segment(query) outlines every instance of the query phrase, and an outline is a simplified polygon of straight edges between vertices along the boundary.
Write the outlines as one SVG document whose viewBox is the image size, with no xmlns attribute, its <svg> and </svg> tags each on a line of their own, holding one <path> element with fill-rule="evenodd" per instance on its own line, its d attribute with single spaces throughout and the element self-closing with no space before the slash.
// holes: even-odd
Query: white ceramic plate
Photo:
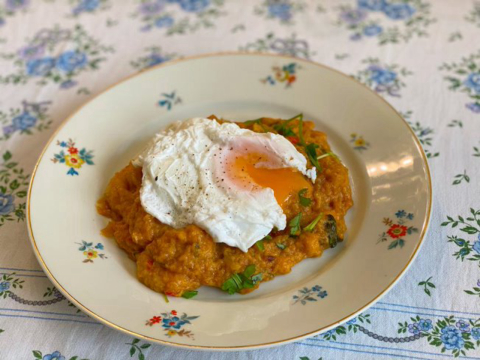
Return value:
<svg viewBox="0 0 480 360">
<path fill-rule="evenodd" d="M 28 222 L 32 243 L 39 261 L 57 288 L 77 306 L 91 316 L 112 327 L 138 337 L 164 344 L 196 348 L 221 349 L 253 348 L 284 343 L 331 329 L 369 307 L 391 288 L 406 270 L 419 248 L 429 220 L 432 194 L 428 165 L 421 147 L 406 122 L 379 96 L 351 78 L 326 67 L 302 60 L 278 56 L 246 54 L 220 54 L 170 62 L 132 77 L 101 94 L 72 115 L 48 143 L 33 174 L 28 200 Z M 318 129 L 327 133 L 331 146 L 349 169 L 355 205 L 347 215 L 348 233 L 345 241 L 319 258 L 306 260 L 295 267 L 291 273 L 264 284 L 252 294 L 231 296 L 218 290 L 202 287 L 196 299 L 170 298 L 170 303 L 135 279 L 135 265 L 113 241 L 99 235 L 107 220 L 96 213 L 95 204 L 112 176 L 135 156 L 153 134 L 175 120 L 214 114 L 232 120 L 254 119 L 262 116 L 288 118 L 301 112 L 315 122 Z"/>
</svg>

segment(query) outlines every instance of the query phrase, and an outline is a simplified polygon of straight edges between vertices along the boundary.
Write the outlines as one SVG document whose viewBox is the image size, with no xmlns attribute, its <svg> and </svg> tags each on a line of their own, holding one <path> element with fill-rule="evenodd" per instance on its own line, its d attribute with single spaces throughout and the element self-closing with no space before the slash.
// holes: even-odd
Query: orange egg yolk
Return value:
<svg viewBox="0 0 480 360">
<path fill-rule="evenodd" d="M 241 181 L 256 185 L 263 188 L 270 188 L 274 191 L 274 195 L 278 204 L 282 207 L 292 194 L 297 194 L 301 189 L 306 189 L 310 192 L 312 185 L 304 176 L 301 172 L 294 168 L 269 168 L 264 165 L 270 161 L 266 155 L 257 153 L 249 153 L 249 154 L 237 157 L 234 162 L 233 169 L 236 178 Z"/>
</svg>

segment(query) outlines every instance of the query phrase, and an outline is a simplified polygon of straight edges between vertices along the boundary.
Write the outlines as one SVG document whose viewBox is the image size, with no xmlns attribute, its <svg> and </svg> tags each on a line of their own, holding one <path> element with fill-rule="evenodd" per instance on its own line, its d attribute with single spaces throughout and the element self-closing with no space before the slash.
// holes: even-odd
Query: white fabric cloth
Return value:
<svg viewBox="0 0 480 360">
<path fill-rule="evenodd" d="M 109 86 L 149 65 L 174 58 L 209 52 L 244 50 L 289 54 L 317 61 L 355 76 L 376 90 L 408 118 L 430 157 L 435 197 L 430 228 L 418 257 L 399 284 L 360 318 L 332 333 L 274 348 L 247 352 L 196 352 L 155 345 L 141 347 L 145 342 L 135 343 L 134 359 L 314 359 L 440 359 L 464 350 L 467 359 L 480 359 L 480 323 L 480 267 L 480 222 L 468 220 L 471 209 L 480 210 L 480 44 L 480 6 L 473 1 L 425 0 L 344 0 L 334 1 L 270 0 L 242 1 L 196 0 L 152 1 L 149 8 L 135 0 L 5 1 L 0 2 L 0 148 L 1 154 L 0 197 L 0 271 L 4 277 L 0 284 L 0 359 L 39 359 L 48 360 L 81 359 L 129 359 L 133 339 L 99 324 L 69 305 L 56 294 L 37 262 L 29 243 L 23 209 L 26 180 L 12 170 L 21 169 L 29 175 L 43 147 L 61 121 L 80 105 Z M 469 231 L 463 223 L 451 228 L 459 216 L 473 225 Z M 394 339 L 425 334 L 405 342 Z M 451 316 L 450 324 L 440 323 Z M 10 176 L 3 185 L 5 172 Z"/>
</svg>

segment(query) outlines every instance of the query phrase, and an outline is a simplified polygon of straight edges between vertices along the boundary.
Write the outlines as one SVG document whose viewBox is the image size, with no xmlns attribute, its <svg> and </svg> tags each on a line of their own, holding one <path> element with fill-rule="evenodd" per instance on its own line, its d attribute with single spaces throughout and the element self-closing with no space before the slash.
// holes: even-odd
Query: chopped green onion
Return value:
<svg viewBox="0 0 480 360">
<path fill-rule="evenodd" d="M 300 118 L 299 116 L 298 134 L 299 139 L 302 146 L 306 146 L 306 144 L 303 135 L 303 114 L 301 114 Z"/>
<path fill-rule="evenodd" d="M 166 303 L 169 303 L 169 300 L 167 295 L 163 293 L 162 294 Z"/>
<path fill-rule="evenodd" d="M 340 159 L 339 158 L 335 153 L 331 152 L 327 152 L 317 157 L 317 160 L 319 160 L 323 158 L 325 158 L 329 156 L 331 156 L 335 159 L 340 162 Z"/>
<path fill-rule="evenodd" d="M 286 245 L 281 243 L 276 243 L 276 245 L 279 249 L 284 250 L 286 247 Z"/>
<path fill-rule="evenodd" d="M 259 119 L 249 120 L 244 122 L 245 125 L 249 126 L 254 124 L 258 124 L 264 131 L 264 132 L 268 132 L 268 130 L 263 124 L 261 121 L 263 118 L 257 118 Z"/>
<path fill-rule="evenodd" d="M 305 151 L 310 161 L 317 169 L 320 173 L 322 170 L 322 168 L 317 159 L 317 156 L 316 149 L 318 146 L 317 144 L 312 143 L 305 146 Z"/>
<path fill-rule="evenodd" d="M 320 219 L 322 218 L 323 214 L 319 214 L 312 222 L 303 229 L 305 231 L 312 232 Z"/>
<path fill-rule="evenodd" d="M 301 113 L 287 120 L 280 124 L 275 125 L 274 128 L 278 133 L 286 137 L 294 136 L 295 137 L 296 135 L 287 125 L 292 121 L 298 118 L 304 119 L 303 118 L 303 114 Z"/>
<path fill-rule="evenodd" d="M 307 198 L 303 196 L 307 191 L 306 187 L 305 189 L 300 190 L 298 194 L 299 196 L 299 201 L 302 206 L 306 207 L 311 205 L 312 201 L 310 198 Z"/>
<path fill-rule="evenodd" d="M 256 269 L 255 265 L 251 264 L 246 267 L 243 274 L 245 277 L 249 278 L 254 274 Z"/>
<path fill-rule="evenodd" d="M 198 291 L 187 291 L 182 294 L 182 297 L 186 299 L 190 299 L 194 297 L 198 294 Z"/>
</svg>

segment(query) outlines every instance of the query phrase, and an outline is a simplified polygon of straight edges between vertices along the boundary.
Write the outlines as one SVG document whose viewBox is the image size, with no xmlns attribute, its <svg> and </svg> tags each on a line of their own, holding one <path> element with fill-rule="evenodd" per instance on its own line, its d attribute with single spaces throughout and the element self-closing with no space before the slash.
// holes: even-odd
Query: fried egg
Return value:
<svg viewBox="0 0 480 360">
<path fill-rule="evenodd" d="M 191 224 L 195 224 L 210 234 L 214 240 L 240 249 L 245 252 L 253 245 L 271 232 L 274 227 L 281 230 L 286 228 L 286 217 L 281 207 L 289 197 L 305 188 L 310 188 L 316 177 L 315 168 L 307 169 L 307 160 L 285 137 L 272 133 L 257 133 L 247 129 L 242 129 L 234 123 L 223 123 L 203 118 L 195 118 L 177 122 L 155 135 L 152 141 L 134 161 L 134 166 L 142 166 L 143 176 L 140 197 L 142 205 L 147 212 L 163 223 L 176 228 L 181 228 Z"/>
</svg>

